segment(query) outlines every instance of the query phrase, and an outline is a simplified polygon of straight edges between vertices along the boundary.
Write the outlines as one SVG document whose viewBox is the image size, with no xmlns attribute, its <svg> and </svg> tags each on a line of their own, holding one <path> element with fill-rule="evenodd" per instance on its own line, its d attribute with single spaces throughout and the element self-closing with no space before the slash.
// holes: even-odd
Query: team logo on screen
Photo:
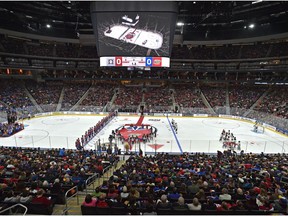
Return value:
<svg viewBox="0 0 288 216">
<path fill-rule="evenodd" d="M 110 58 L 108 59 L 107 60 L 107 65 L 110 66 L 115 66 L 114 59 Z"/>
<path fill-rule="evenodd" d="M 161 67 L 162 61 L 161 62 L 161 57 L 153 57 L 153 61 L 152 66 L 157 67 Z"/>
</svg>

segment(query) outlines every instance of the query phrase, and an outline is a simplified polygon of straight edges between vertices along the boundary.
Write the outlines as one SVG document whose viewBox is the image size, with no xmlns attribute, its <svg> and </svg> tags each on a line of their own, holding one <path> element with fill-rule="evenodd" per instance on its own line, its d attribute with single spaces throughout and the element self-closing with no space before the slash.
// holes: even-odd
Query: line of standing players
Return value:
<svg viewBox="0 0 288 216">
<path fill-rule="evenodd" d="M 85 133 L 85 134 L 80 137 L 82 138 L 78 138 L 75 143 L 77 150 L 79 150 L 83 149 L 85 145 L 93 139 L 104 127 L 108 124 L 110 120 L 116 116 L 116 113 L 114 112 L 110 112 L 109 115 L 103 118 L 99 121 L 98 122 L 94 127 L 90 127 Z"/>
</svg>

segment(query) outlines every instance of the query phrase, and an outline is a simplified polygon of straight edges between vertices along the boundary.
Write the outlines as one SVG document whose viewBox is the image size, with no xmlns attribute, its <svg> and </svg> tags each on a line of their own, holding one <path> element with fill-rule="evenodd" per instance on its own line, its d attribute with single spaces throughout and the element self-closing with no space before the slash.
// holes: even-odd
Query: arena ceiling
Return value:
<svg viewBox="0 0 288 216">
<path fill-rule="evenodd" d="M 243 37 L 251 37 L 288 32 L 288 2 L 284 1 L 268 1 L 256 0 L 254 1 L 178 1 L 179 11 L 175 34 L 182 34 L 184 40 L 205 40 L 228 39 Z M 0 1 L 0 28 L 51 36 L 75 38 L 79 37 L 79 34 L 93 34 L 90 12 L 90 2 L 86 1 L 19 1 Z"/>
</svg>

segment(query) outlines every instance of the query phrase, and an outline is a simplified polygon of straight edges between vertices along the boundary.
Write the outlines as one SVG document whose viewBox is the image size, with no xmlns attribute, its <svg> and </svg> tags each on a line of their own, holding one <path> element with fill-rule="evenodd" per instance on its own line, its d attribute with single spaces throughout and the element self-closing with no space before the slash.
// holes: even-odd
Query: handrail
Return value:
<svg viewBox="0 0 288 216">
<path fill-rule="evenodd" d="M 77 205 L 79 205 L 78 189 L 78 186 L 74 186 L 65 193 L 65 207 L 63 211 L 64 212 L 66 213 L 68 210 L 68 201 L 73 198 L 76 197 L 77 199 Z M 76 192 L 69 197 L 68 198 L 68 193 L 72 191 L 72 190 L 76 190 Z"/>
<path fill-rule="evenodd" d="M 108 172 L 107 171 L 111 168 L 111 164 L 109 165 L 108 166 L 104 168 L 102 174 L 103 172 L 103 178 L 105 178 L 105 173 L 107 178 L 108 178 Z M 107 173 L 107 174 L 106 175 L 106 173 Z"/>
<path fill-rule="evenodd" d="M 25 213 L 24 211 L 23 215 L 27 215 L 26 214 L 28 210 L 28 208 L 24 205 L 20 203 L 16 203 L 18 204 L 15 204 L 7 208 L 0 211 L 0 214 L 7 211 L 8 210 L 9 210 L 17 206 L 20 206 L 24 208 L 25 209 Z"/>
<path fill-rule="evenodd" d="M 88 192 L 87 187 L 91 185 L 92 183 L 93 187 L 93 191 L 95 189 L 95 185 L 94 184 L 96 179 L 99 178 L 100 174 L 99 176 L 99 173 L 94 173 L 93 175 L 88 178 L 85 182 L 85 191 L 87 196 Z"/>
</svg>

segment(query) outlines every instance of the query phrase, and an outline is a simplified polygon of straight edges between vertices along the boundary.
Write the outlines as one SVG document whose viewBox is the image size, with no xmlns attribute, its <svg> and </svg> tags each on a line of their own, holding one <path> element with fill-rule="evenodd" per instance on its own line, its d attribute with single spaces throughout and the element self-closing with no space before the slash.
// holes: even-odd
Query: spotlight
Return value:
<svg viewBox="0 0 288 216">
<path fill-rule="evenodd" d="M 177 26 L 184 26 L 184 23 L 182 22 L 177 22 Z"/>
</svg>

